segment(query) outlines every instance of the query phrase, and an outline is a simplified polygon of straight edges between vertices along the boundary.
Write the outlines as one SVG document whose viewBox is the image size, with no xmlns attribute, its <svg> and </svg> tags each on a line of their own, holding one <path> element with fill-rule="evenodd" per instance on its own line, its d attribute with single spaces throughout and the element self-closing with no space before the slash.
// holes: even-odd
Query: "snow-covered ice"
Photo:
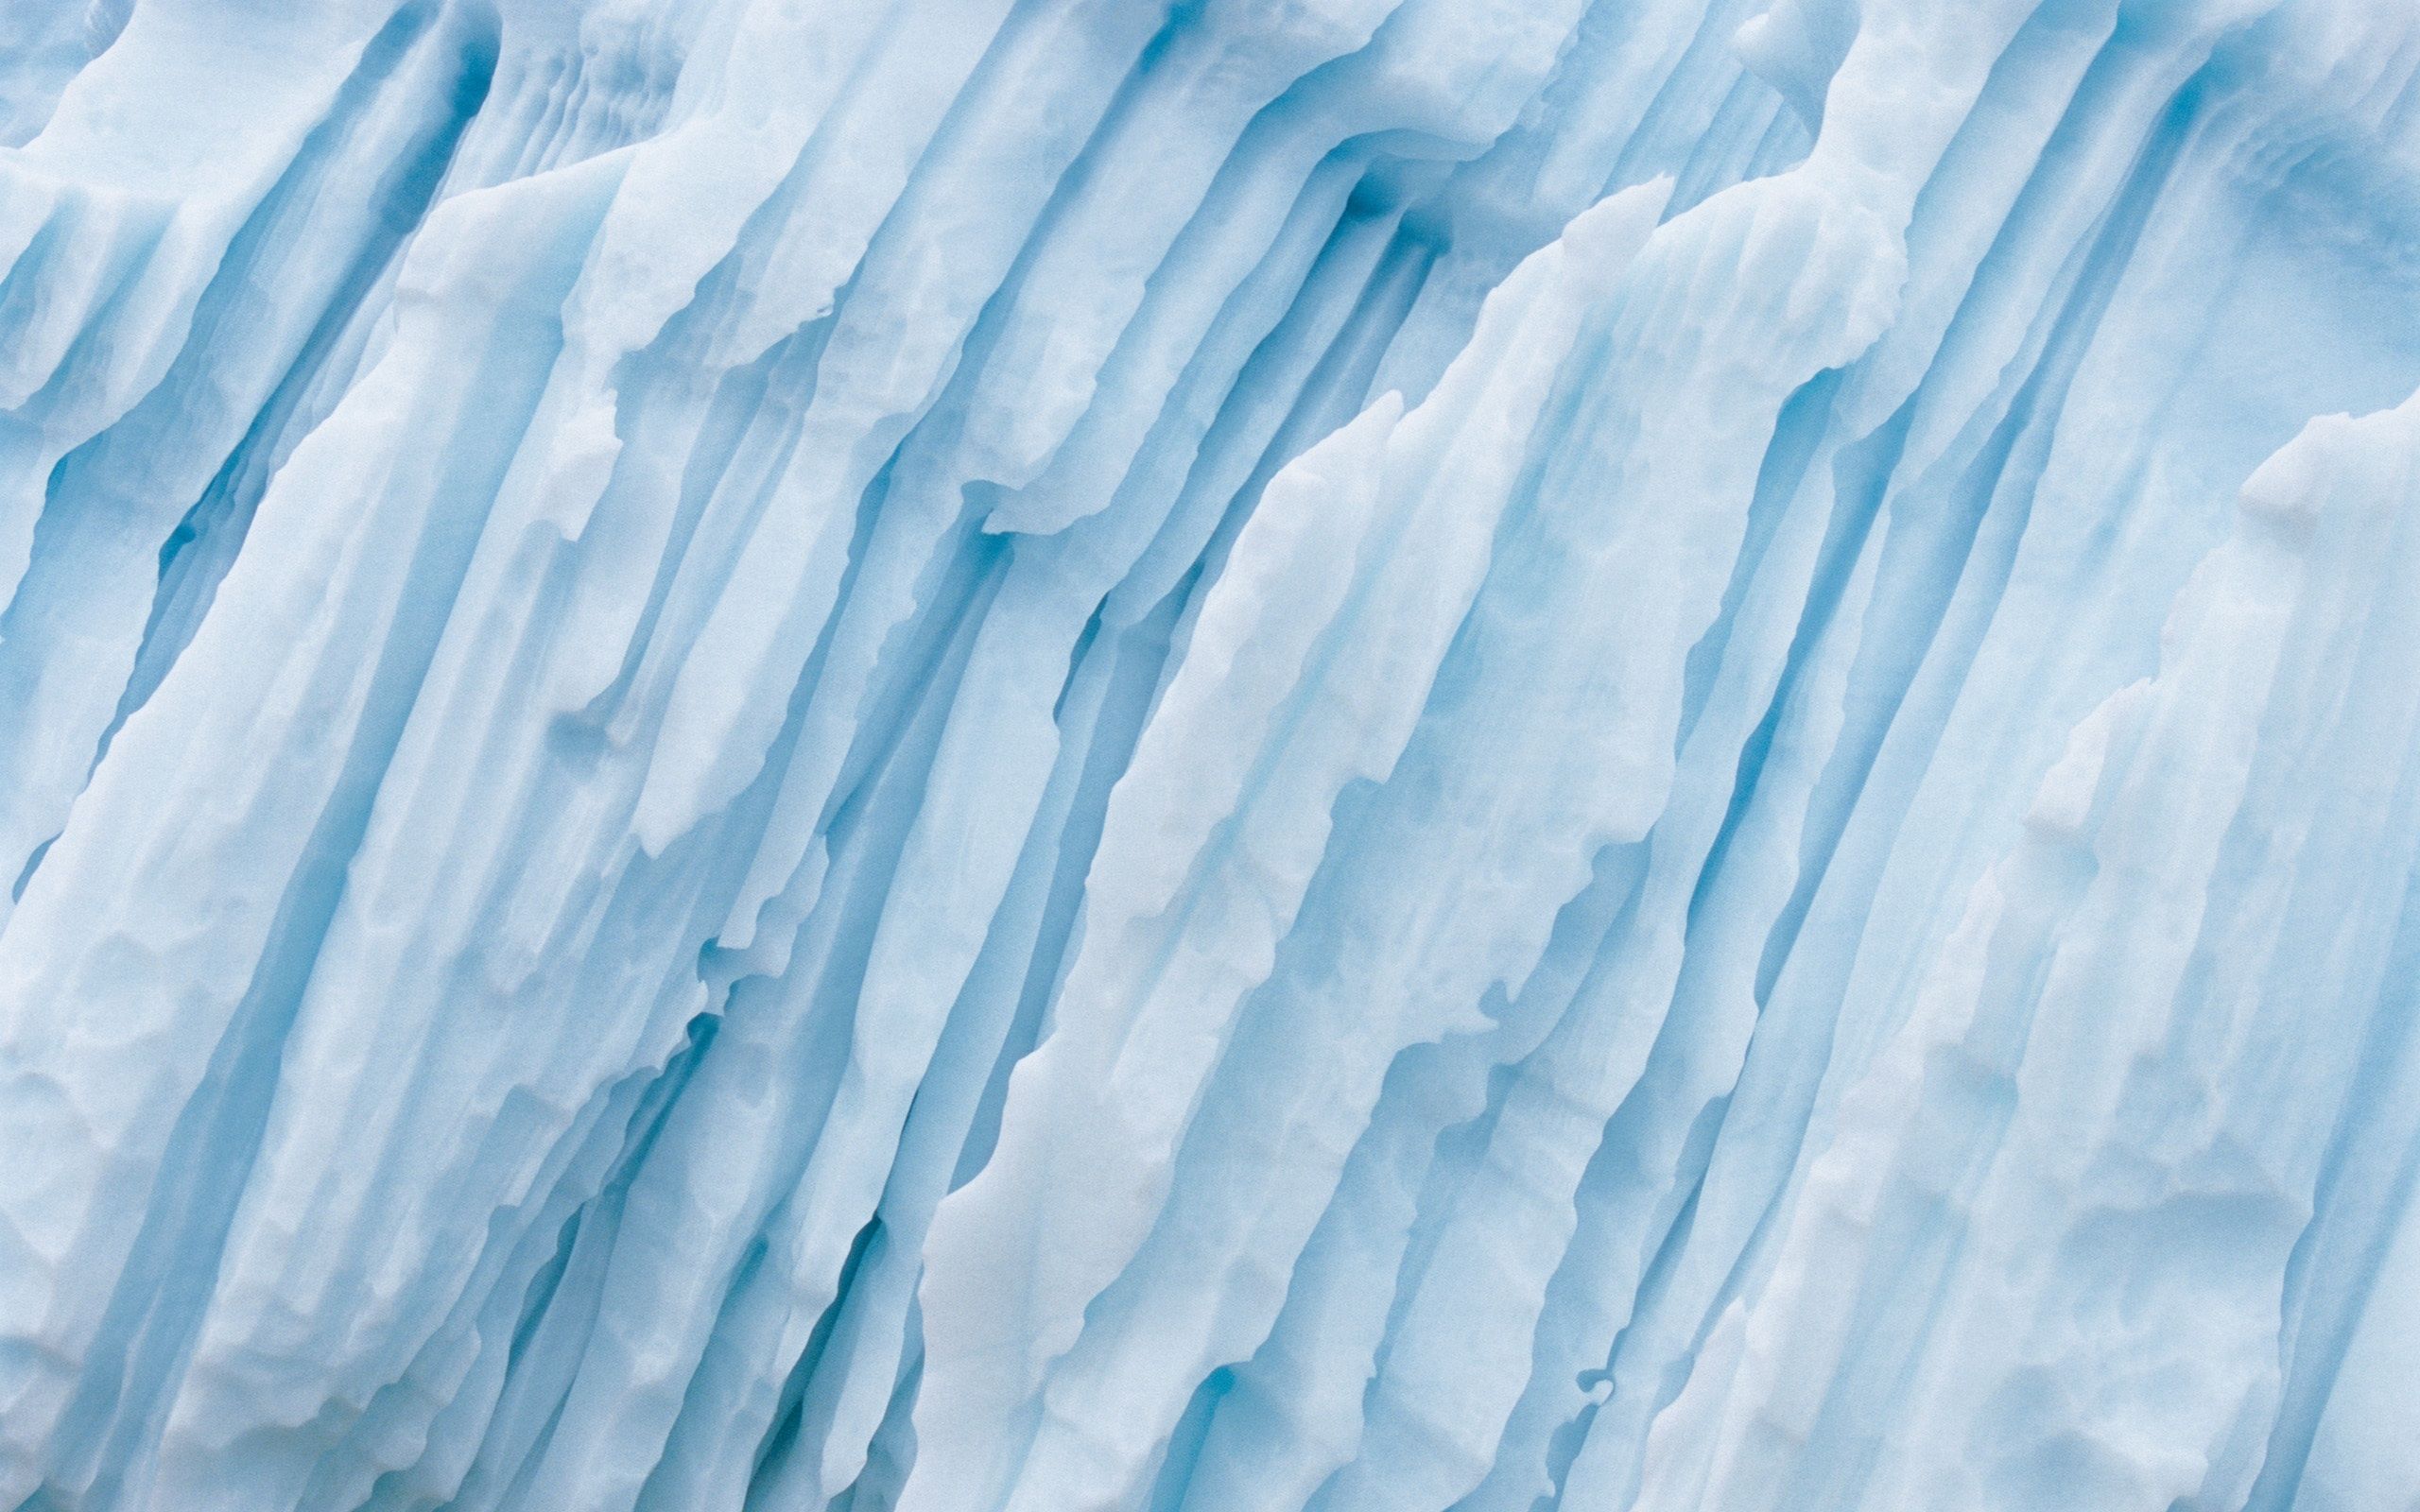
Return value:
<svg viewBox="0 0 2420 1512">
<path fill-rule="evenodd" d="M 2410 1512 L 2420 1509 L 2420 14 L 2412 0 L 0 0 L 0 1509 L 69 1512 Z"/>
</svg>

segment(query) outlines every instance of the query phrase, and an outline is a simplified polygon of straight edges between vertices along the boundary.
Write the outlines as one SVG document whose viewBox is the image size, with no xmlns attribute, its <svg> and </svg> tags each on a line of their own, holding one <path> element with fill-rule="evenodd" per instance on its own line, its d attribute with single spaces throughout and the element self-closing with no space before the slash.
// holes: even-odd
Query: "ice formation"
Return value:
<svg viewBox="0 0 2420 1512">
<path fill-rule="evenodd" d="M 2379 0 L 11 0 L 0 9 L 0 1506 L 30 1512 L 2410 1512 L 2420 1477 L 2420 8 Z"/>
</svg>

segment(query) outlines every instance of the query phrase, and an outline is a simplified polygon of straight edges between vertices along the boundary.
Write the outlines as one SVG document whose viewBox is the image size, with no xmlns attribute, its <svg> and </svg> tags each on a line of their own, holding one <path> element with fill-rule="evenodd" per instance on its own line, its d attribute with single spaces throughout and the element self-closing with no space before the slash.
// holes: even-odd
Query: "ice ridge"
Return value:
<svg viewBox="0 0 2420 1512">
<path fill-rule="evenodd" d="M 0 18 L 0 1509 L 48 1512 L 2415 1512 L 2420 1455 L 2420 11 L 2389 0 L 11 0 Z"/>
</svg>

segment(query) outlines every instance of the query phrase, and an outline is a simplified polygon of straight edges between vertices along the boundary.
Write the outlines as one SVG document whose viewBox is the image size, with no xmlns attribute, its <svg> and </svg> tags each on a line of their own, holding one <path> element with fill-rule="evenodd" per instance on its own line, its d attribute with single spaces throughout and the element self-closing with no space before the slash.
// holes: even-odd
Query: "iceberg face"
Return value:
<svg viewBox="0 0 2420 1512">
<path fill-rule="evenodd" d="M 2420 11 L 2365 0 L 15 0 L 0 15 L 0 1507 L 31 1512 L 1514 1512 L 2420 1509 Z"/>
</svg>

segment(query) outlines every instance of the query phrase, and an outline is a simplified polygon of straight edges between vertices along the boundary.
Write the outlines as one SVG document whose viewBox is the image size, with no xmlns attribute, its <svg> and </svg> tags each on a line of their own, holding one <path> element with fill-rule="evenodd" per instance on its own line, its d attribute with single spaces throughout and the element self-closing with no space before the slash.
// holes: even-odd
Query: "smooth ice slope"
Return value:
<svg viewBox="0 0 2420 1512">
<path fill-rule="evenodd" d="M 0 10 L 0 1507 L 26 1512 L 2411 1512 L 2420 1474 L 2420 9 L 2380 0 L 10 0 Z"/>
</svg>

